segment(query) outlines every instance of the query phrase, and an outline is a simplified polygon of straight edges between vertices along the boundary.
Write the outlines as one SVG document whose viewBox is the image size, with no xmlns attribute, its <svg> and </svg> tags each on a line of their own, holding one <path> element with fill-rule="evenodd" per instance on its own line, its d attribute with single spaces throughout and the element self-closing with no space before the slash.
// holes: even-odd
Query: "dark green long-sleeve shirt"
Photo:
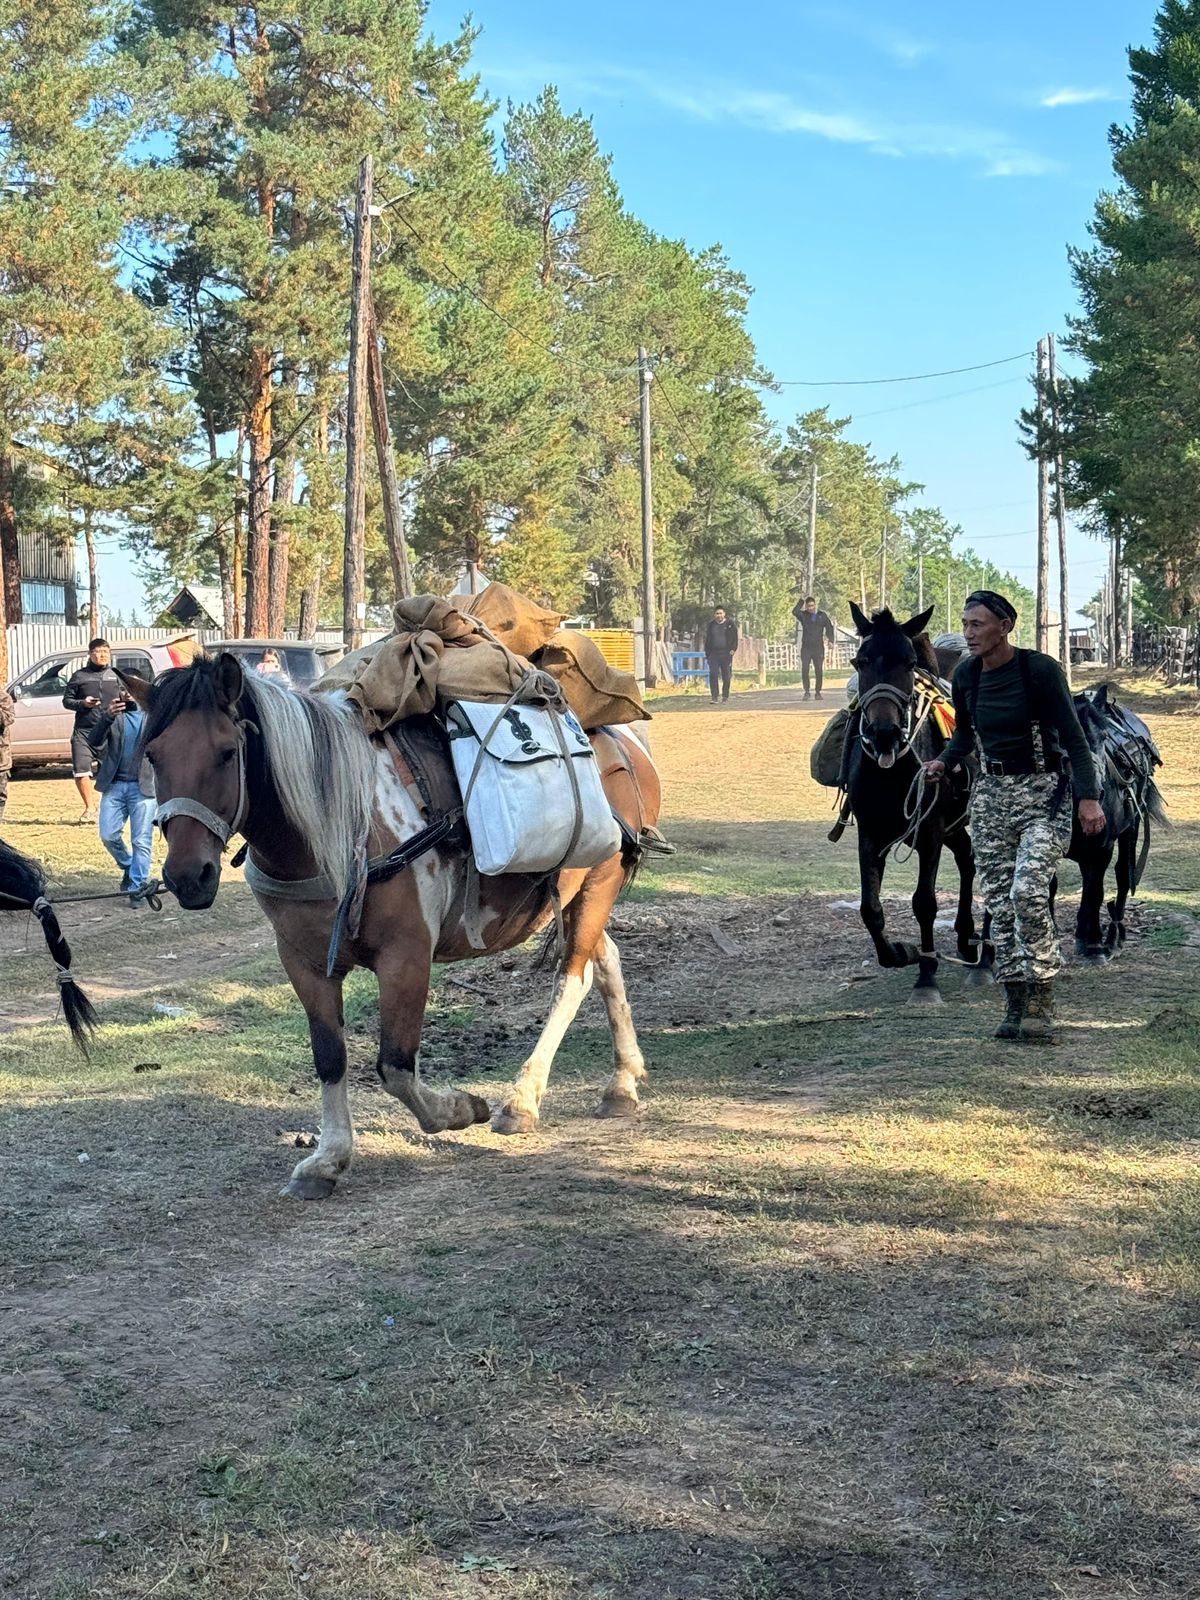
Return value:
<svg viewBox="0 0 1200 1600">
<path fill-rule="evenodd" d="M 1058 662 L 1044 653 L 1026 650 L 1033 704 L 1029 704 L 1017 655 L 1006 666 L 984 673 L 976 660 L 964 661 L 955 671 L 952 684 L 957 730 L 942 755 L 948 769 L 960 764 L 973 749 L 976 728 L 971 719 L 969 687 L 974 673 L 979 673 L 977 728 L 987 760 L 1022 763 L 1032 757 L 1031 722 L 1039 721 L 1046 757 L 1065 754 L 1070 758 L 1073 788 L 1076 799 L 1099 798 L 1100 792 L 1091 751 L 1078 720 L 1067 681 Z"/>
</svg>

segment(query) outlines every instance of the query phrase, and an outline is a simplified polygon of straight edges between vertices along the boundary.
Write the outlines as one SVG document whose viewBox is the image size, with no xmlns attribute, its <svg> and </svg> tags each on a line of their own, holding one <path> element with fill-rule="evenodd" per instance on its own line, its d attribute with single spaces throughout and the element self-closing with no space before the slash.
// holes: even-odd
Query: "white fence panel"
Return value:
<svg viewBox="0 0 1200 1600">
<path fill-rule="evenodd" d="M 56 623 L 21 623 L 6 630 L 9 658 L 9 681 L 14 680 L 41 658 L 63 651 L 85 651 L 92 636 L 91 630 L 85 625 L 73 627 Z M 135 628 L 109 627 L 104 635 L 113 646 L 136 641 L 167 643 L 185 637 L 191 637 L 206 645 L 223 637 L 223 630 L 192 628 Z M 317 630 L 315 643 L 342 645 L 341 629 Z M 363 644 L 369 644 L 387 636 L 390 629 L 363 629 Z M 287 629 L 282 637 L 289 640 L 300 638 L 296 629 Z"/>
</svg>

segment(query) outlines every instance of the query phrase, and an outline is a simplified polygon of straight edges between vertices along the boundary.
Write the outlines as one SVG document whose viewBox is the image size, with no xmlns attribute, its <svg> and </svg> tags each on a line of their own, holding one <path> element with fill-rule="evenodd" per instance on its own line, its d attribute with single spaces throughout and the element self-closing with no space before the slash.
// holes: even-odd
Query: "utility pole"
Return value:
<svg viewBox="0 0 1200 1600">
<path fill-rule="evenodd" d="M 1110 642 L 1110 665 L 1119 666 L 1120 644 L 1120 623 L 1121 601 L 1120 576 L 1120 535 L 1115 529 L 1110 544 L 1110 595 L 1109 618 Z"/>
<path fill-rule="evenodd" d="M 923 552 L 918 551 L 918 604 L 917 608 L 918 612 L 924 610 L 924 589 L 923 566 Z"/>
<path fill-rule="evenodd" d="M 1051 417 L 1053 436 L 1055 472 L 1055 506 L 1058 541 L 1060 628 L 1059 639 L 1059 660 L 1070 687 L 1071 680 L 1070 633 L 1068 620 L 1069 608 L 1069 581 L 1064 476 L 1056 359 L 1056 336 L 1051 332 L 1048 336 L 1048 357 Z"/>
<path fill-rule="evenodd" d="M 1126 565 L 1124 571 L 1125 599 L 1125 645 L 1127 660 L 1126 664 L 1133 665 L 1134 661 L 1133 650 L 1133 605 L 1132 570 Z"/>
<path fill-rule="evenodd" d="M 808 514 L 808 533 L 806 575 L 806 596 L 815 592 L 815 548 L 818 505 L 817 501 L 818 473 L 817 462 L 815 456 L 812 465 Z"/>
<path fill-rule="evenodd" d="M 886 588 L 887 574 L 886 570 L 887 554 L 887 529 L 886 524 L 882 528 L 880 552 L 879 593 L 879 606 L 881 610 L 887 605 Z"/>
<path fill-rule="evenodd" d="M 1047 341 L 1043 338 L 1038 340 L 1036 390 L 1038 534 L 1036 576 L 1035 645 L 1039 651 L 1045 652 L 1048 644 L 1049 536 L 1048 467 L 1046 433 Z"/>
<path fill-rule="evenodd" d="M 946 629 L 947 633 L 954 631 L 953 624 L 951 598 L 951 574 L 948 566 L 946 578 Z"/>
<path fill-rule="evenodd" d="M 383 500 L 385 528 L 396 599 L 409 597 L 414 593 L 406 539 L 406 534 L 397 473 L 392 449 L 381 356 L 373 300 L 368 296 L 367 365 L 367 386 Z"/>
<path fill-rule="evenodd" d="M 362 625 L 365 614 L 365 424 L 370 308 L 371 211 L 373 196 L 373 160 L 369 154 L 361 162 L 358 179 L 354 231 L 346 447 L 345 531 L 343 573 L 343 638 L 346 651 L 358 649 L 362 643 Z"/>
<path fill-rule="evenodd" d="M 645 346 L 640 346 L 638 353 L 640 388 L 640 456 L 643 571 L 642 576 L 642 598 L 645 684 L 648 689 L 656 685 L 656 591 L 654 577 L 654 544 L 651 464 L 650 411 L 650 390 L 652 371 Z"/>
</svg>

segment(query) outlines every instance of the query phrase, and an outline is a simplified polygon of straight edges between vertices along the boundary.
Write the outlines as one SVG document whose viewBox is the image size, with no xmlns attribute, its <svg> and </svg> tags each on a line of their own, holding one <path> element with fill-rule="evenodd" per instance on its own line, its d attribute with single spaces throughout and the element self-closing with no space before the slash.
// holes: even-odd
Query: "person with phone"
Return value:
<svg viewBox="0 0 1200 1600">
<path fill-rule="evenodd" d="M 94 822 L 97 815 L 93 780 L 94 754 L 89 737 L 99 722 L 102 710 L 123 687 L 112 665 L 110 644 L 99 636 L 89 643 L 87 662 L 72 674 L 63 697 L 63 706 L 75 714 L 71 743 L 73 777 L 84 807 L 80 823 Z"/>
<path fill-rule="evenodd" d="M 88 736 L 90 748 L 100 760 L 95 782 L 100 793 L 99 838 L 122 871 L 121 890 L 129 893 L 129 906 L 134 909 L 144 904 L 142 896 L 149 882 L 154 818 L 156 807 L 153 773 L 139 746 L 146 721 L 143 710 L 117 679 L 118 692 L 111 695 Z M 128 824 L 128 843 L 124 835 Z"/>
</svg>

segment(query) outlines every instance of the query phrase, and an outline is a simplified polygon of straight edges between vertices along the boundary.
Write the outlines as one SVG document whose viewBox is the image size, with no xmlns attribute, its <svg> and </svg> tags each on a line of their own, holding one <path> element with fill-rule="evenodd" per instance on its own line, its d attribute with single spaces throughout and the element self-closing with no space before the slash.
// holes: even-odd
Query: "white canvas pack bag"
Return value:
<svg viewBox="0 0 1200 1600">
<path fill-rule="evenodd" d="M 481 875 L 549 872 L 561 867 L 592 867 L 611 857 L 620 847 L 620 830 L 604 792 L 598 766 L 588 738 L 575 716 L 533 706 L 455 701 L 445 707 L 451 755 L 462 794 L 476 864 Z"/>
</svg>

